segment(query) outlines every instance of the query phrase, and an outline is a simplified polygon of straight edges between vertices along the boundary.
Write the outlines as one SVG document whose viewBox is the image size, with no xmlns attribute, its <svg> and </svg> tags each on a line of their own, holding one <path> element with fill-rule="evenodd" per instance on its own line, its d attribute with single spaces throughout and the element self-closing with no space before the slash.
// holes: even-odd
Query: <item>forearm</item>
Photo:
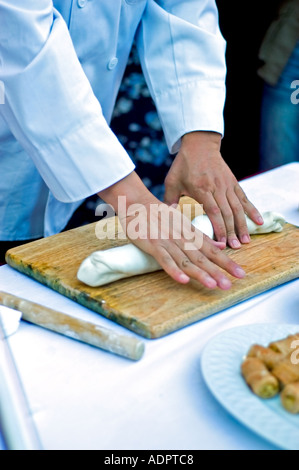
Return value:
<svg viewBox="0 0 299 470">
<path fill-rule="evenodd" d="M 154 203 L 158 201 L 153 195 L 146 187 L 135 171 L 134 171 L 121 180 L 102 191 L 98 193 L 99 197 L 104 200 L 107 204 L 111 205 L 117 214 L 124 208 L 127 210 L 130 206 L 137 203 L 146 205 L 152 202 Z M 124 200 L 125 206 L 123 203 Z"/>
</svg>

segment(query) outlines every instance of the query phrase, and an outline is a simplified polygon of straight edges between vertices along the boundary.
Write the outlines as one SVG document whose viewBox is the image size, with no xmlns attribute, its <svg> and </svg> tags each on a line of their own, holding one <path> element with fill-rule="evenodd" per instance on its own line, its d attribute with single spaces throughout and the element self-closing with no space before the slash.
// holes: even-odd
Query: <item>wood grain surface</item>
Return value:
<svg viewBox="0 0 299 470">
<path fill-rule="evenodd" d="M 233 286 L 228 292 L 218 289 L 210 290 L 193 281 L 184 286 L 176 283 L 163 271 L 134 277 L 96 288 L 89 287 L 78 281 L 76 275 L 81 262 L 94 251 L 113 247 L 128 243 L 126 239 L 119 240 L 115 235 L 123 232 L 116 217 L 62 233 L 9 250 L 6 255 L 6 261 L 12 267 L 84 306 L 116 322 L 146 338 L 158 338 L 191 324 L 277 286 L 299 277 L 299 229 L 289 224 L 285 226 L 283 232 L 252 236 L 252 242 L 236 251 L 227 248 L 227 253 L 244 268 L 247 274 L 243 280 L 231 278 Z M 96 235 L 104 225 L 107 230 L 107 239 L 99 240 Z M 191 202 L 187 199 L 183 198 L 181 204 Z"/>
</svg>

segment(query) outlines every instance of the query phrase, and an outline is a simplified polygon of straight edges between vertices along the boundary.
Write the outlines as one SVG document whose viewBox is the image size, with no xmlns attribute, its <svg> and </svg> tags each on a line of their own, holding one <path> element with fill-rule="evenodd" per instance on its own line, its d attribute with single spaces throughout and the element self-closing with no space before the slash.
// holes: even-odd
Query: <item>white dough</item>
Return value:
<svg viewBox="0 0 299 470">
<path fill-rule="evenodd" d="M 213 239 L 214 235 L 213 227 L 211 222 L 207 215 L 202 215 L 198 216 L 192 220 L 192 225 L 203 233 L 207 235 L 209 238 Z"/>
<path fill-rule="evenodd" d="M 281 232 L 286 222 L 284 218 L 281 214 L 274 212 L 263 212 L 262 216 L 264 220 L 264 225 L 259 225 L 255 224 L 252 220 L 245 216 L 248 229 L 250 235 L 263 234 L 273 232 Z M 197 229 L 201 231 L 207 235 L 211 238 L 214 236 L 213 227 L 207 215 L 200 215 L 193 220 L 192 223 Z"/>
<path fill-rule="evenodd" d="M 264 220 L 264 224 L 261 226 L 256 224 L 251 220 L 247 216 L 246 218 L 247 226 L 250 234 L 254 235 L 257 234 L 263 234 L 273 232 L 281 232 L 286 222 L 285 218 L 281 214 L 274 212 L 263 212 L 262 216 Z"/>
<path fill-rule="evenodd" d="M 127 277 L 156 271 L 162 269 L 154 258 L 141 250 L 133 244 L 128 244 L 126 245 L 92 253 L 88 258 L 84 260 L 79 269 L 77 276 L 80 281 L 92 287 L 99 286 Z"/>
<path fill-rule="evenodd" d="M 100 286 L 125 278 L 161 270 L 160 266 L 154 258 L 141 250 L 133 244 L 128 244 L 123 246 L 95 252 L 85 259 L 79 268 L 77 276 L 80 281 L 90 286 L 95 287 Z M 262 215 L 265 223 L 261 226 L 257 225 L 247 217 L 246 218 L 249 233 L 252 235 L 273 232 L 281 232 L 286 221 L 282 215 L 274 212 L 264 212 Z M 195 218 L 192 223 L 196 228 L 213 239 L 214 234 L 212 225 L 207 215 L 202 215 Z"/>
</svg>

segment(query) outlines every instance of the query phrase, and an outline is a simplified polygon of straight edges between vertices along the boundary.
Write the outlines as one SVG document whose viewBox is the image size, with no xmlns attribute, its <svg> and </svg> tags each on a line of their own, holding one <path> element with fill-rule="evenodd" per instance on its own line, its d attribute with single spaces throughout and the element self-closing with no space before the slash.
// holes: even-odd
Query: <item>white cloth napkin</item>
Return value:
<svg viewBox="0 0 299 470">
<path fill-rule="evenodd" d="M 0 306 L 0 325 L 2 326 L 3 334 L 7 337 L 8 337 L 15 333 L 18 329 L 21 318 L 21 312 L 11 309 L 6 307 Z"/>
</svg>

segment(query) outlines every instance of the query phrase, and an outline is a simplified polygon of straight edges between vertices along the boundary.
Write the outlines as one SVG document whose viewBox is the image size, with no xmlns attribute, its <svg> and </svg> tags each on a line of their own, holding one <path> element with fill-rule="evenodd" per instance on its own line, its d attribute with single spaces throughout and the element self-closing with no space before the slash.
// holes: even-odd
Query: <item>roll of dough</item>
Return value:
<svg viewBox="0 0 299 470">
<path fill-rule="evenodd" d="M 83 261 L 78 271 L 77 276 L 80 281 L 92 287 L 98 287 L 125 278 L 161 270 L 160 266 L 154 258 L 141 250 L 133 244 L 128 244 L 123 246 L 95 252 Z M 281 215 L 274 212 L 266 212 L 262 214 L 265 223 L 261 226 L 256 225 L 247 216 L 246 220 L 248 228 L 250 234 L 257 234 L 282 231 L 286 220 Z M 213 227 L 207 215 L 202 215 L 195 218 L 192 223 L 196 228 L 211 238 L 214 237 Z"/>
<path fill-rule="evenodd" d="M 126 245 L 92 253 L 89 257 L 84 260 L 79 269 L 77 276 L 80 281 L 92 287 L 101 286 L 124 278 L 156 271 L 162 269 L 154 258 L 141 250 L 133 244 L 128 244 Z"/>
<path fill-rule="evenodd" d="M 274 212 L 263 212 L 262 216 L 264 220 L 264 225 L 259 225 L 255 224 L 250 218 L 245 215 L 247 227 L 250 235 L 263 234 L 273 232 L 281 232 L 286 222 L 284 218 L 281 214 Z M 192 223 L 195 227 L 207 235 L 211 238 L 215 237 L 214 236 L 213 227 L 207 215 L 200 215 L 193 220 Z"/>
</svg>

